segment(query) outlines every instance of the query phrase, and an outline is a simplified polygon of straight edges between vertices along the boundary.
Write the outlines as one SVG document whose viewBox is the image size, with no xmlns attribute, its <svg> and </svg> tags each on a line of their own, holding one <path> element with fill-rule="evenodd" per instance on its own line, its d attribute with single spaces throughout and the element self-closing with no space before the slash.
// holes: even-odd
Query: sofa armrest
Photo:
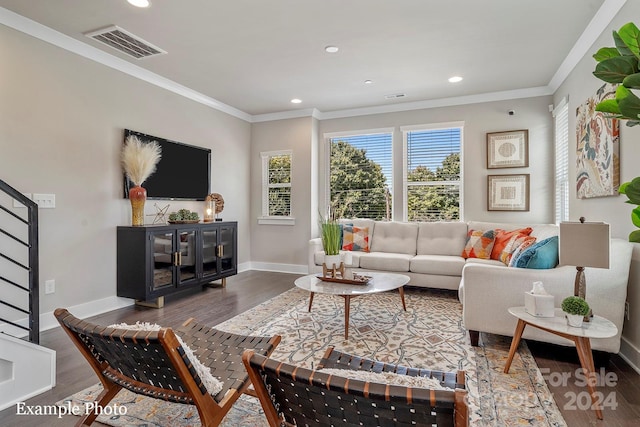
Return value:
<svg viewBox="0 0 640 427">
<path fill-rule="evenodd" d="M 318 268 L 315 264 L 315 253 L 323 250 L 322 242 L 321 238 L 316 238 L 309 240 L 308 247 L 308 273 L 311 274 L 317 272 Z"/>
</svg>

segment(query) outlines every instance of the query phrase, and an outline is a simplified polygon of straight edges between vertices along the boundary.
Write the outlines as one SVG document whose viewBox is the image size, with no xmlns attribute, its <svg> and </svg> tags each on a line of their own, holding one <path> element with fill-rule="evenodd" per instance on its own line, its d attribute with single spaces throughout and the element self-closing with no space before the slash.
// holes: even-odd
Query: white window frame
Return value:
<svg viewBox="0 0 640 427">
<path fill-rule="evenodd" d="M 459 185 L 459 221 L 464 222 L 464 163 L 463 159 L 464 131 L 464 121 L 455 121 L 453 122 L 447 122 L 431 124 L 404 126 L 400 127 L 403 137 L 403 166 L 402 189 L 402 221 L 408 221 L 408 186 L 413 184 L 408 183 L 408 145 L 407 136 L 409 132 L 414 132 L 455 128 L 460 128 L 460 182 L 446 181 L 434 181 L 433 184 L 427 183 L 421 185 Z"/>
<path fill-rule="evenodd" d="M 554 218 L 556 224 L 569 220 L 569 123 L 568 96 L 565 96 L 553 109 L 552 114 L 554 122 L 554 145 L 555 149 L 554 162 Z"/>
<path fill-rule="evenodd" d="M 331 140 L 342 137 L 360 136 L 382 134 L 391 134 L 392 157 L 391 161 L 392 167 L 392 178 L 394 177 L 395 171 L 394 164 L 395 166 L 395 150 L 393 149 L 395 140 L 395 127 L 388 127 L 386 128 L 380 128 L 361 130 L 347 131 L 324 133 L 323 136 L 325 142 L 324 149 L 325 175 L 324 179 L 325 183 L 324 201 L 323 205 L 325 214 L 329 212 L 330 204 L 330 197 L 331 191 L 330 184 L 331 170 L 330 172 L 331 162 Z M 396 185 L 395 180 L 392 179 L 392 185 L 391 191 L 393 196 Z M 392 208 L 391 216 L 393 221 L 393 210 Z"/>
<path fill-rule="evenodd" d="M 261 159 L 262 175 L 262 210 L 261 215 L 258 219 L 258 224 L 263 225 L 286 225 L 291 226 L 295 225 L 295 217 L 293 217 L 292 182 L 293 184 L 293 150 L 277 150 L 275 151 L 260 152 Z M 269 215 L 269 190 L 272 188 L 284 188 L 286 187 L 290 188 L 291 195 L 290 206 L 290 216 L 279 216 Z M 271 158 L 277 156 L 289 156 L 291 166 L 290 175 L 290 182 L 283 184 L 269 184 L 269 162 Z"/>
</svg>

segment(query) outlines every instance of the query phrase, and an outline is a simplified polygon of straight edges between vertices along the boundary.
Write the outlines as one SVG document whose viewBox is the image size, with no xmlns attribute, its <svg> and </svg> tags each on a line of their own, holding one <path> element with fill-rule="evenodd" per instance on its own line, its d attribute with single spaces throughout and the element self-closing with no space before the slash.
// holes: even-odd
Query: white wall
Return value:
<svg viewBox="0 0 640 427">
<path fill-rule="evenodd" d="M 591 56 L 601 47 L 613 46 L 612 31 L 616 30 L 629 21 L 637 22 L 640 15 L 640 2 L 627 2 L 618 14 L 561 86 L 554 95 L 554 103 L 557 104 L 564 96 L 569 96 L 569 167 L 570 177 L 576 177 L 576 108 L 588 98 L 594 95 L 596 90 L 604 83 L 592 75 L 596 62 Z M 630 214 L 634 206 L 624 203 L 628 199 L 620 195 L 609 197 L 586 199 L 577 199 L 575 184 L 571 183 L 570 188 L 570 218 L 576 220 L 583 215 L 589 220 L 610 222 L 612 236 L 627 239 L 630 232 L 635 229 L 631 221 Z M 640 245 L 635 245 L 627 299 L 630 304 L 630 321 L 625 321 L 621 353 L 640 367 Z M 639 127 L 629 128 L 622 123 L 620 135 L 620 164 L 621 182 L 629 181 L 640 174 L 638 163 L 640 156 L 640 131 Z"/>
<path fill-rule="evenodd" d="M 20 191 L 31 193 L 55 193 L 56 209 L 39 209 L 41 313 L 48 312 L 60 306 L 65 307 L 114 296 L 116 292 L 116 225 L 130 225 L 130 204 L 122 195 L 122 173 L 119 158 L 125 128 L 212 149 L 212 190 L 225 196 L 224 219 L 239 221 L 239 262 L 248 262 L 250 258 L 249 211 L 250 202 L 249 183 L 250 124 L 240 120 L 5 27 L 0 25 L 0 61 L 2 72 L 0 83 L 0 178 Z M 170 212 L 183 207 L 202 212 L 203 203 L 195 202 L 158 202 L 159 206 L 171 203 Z M 56 279 L 56 294 L 44 295 L 45 279 Z M 153 201 L 147 201 L 146 213 L 154 213 Z M 180 179 L 180 171 L 176 171 L 175 179 Z"/>
</svg>

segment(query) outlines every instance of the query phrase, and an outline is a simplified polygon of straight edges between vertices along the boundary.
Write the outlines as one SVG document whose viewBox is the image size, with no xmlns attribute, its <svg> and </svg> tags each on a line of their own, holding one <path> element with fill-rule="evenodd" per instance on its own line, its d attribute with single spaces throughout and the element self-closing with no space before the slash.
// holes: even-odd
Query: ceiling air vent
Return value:
<svg viewBox="0 0 640 427">
<path fill-rule="evenodd" d="M 141 59 L 153 56 L 167 53 L 167 52 L 134 35 L 119 27 L 115 26 L 105 28 L 85 33 L 84 35 L 137 59 Z"/>
<path fill-rule="evenodd" d="M 395 94 L 385 95 L 385 99 L 393 99 L 402 98 L 406 96 L 404 93 L 398 93 L 400 94 Z"/>
</svg>

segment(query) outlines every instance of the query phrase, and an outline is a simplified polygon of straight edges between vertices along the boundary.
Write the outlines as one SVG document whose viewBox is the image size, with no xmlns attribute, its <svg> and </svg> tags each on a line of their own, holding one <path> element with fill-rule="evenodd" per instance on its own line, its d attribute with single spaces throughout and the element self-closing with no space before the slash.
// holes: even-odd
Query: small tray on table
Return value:
<svg viewBox="0 0 640 427">
<path fill-rule="evenodd" d="M 316 275 L 321 281 L 340 283 L 346 284 L 361 285 L 367 285 L 372 278 L 371 276 L 359 275 L 355 275 L 353 279 L 349 279 L 333 277 L 329 277 L 323 276 L 321 273 Z"/>
</svg>

